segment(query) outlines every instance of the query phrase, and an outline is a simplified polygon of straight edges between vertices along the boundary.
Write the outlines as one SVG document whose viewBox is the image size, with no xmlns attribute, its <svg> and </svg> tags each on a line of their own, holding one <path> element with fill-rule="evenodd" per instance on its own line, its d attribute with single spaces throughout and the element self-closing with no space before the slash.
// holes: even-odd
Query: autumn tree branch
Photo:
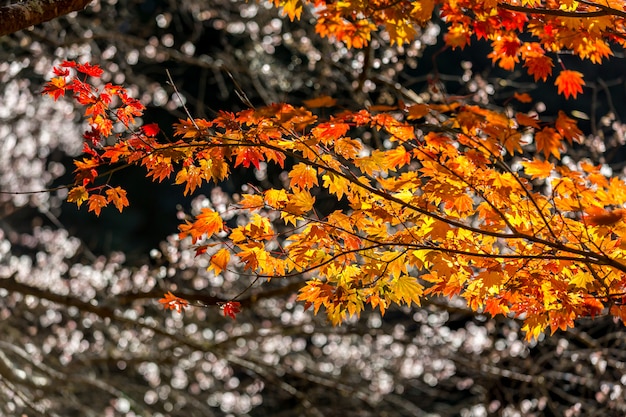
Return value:
<svg viewBox="0 0 626 417">
<path fill-rule="evenodd" d="M 591 7 L 595 7 L 599 9 L 594 11 L 572 11 L 556 9 L 541 8 L 521 6 L 504 3 L 499 3 L 498 7 L 511 11 L 529 14 L 541 14 L 561 17 L 584 18 L 588 18 L 608 16 L 613 16 L 626 17 L 626 12 L 612 8 L 608 6 L 588 1 L 582 1 L 580 2 Z"/>
<path fill-rule="evenodd" d="M 22 3 L 11 4 L 6 6 L 0 7 L 0 36 L 4 36 L 53 19 L 77 11 L 83 10 L 92 0 L 28 0 Z"/>
</svg>

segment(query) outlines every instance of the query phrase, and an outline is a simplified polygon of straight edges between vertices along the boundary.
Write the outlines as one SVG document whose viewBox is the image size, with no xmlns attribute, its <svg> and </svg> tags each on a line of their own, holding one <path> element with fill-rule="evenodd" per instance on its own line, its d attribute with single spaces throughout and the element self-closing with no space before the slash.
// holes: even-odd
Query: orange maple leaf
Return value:
<svg viewBox="0 0 626 417">
<path fill-rule="evenodd" d="M 317 172 L 316 169 L 310 166 L 303 163 L 299 163 L 294 166 L 291 172 L 289 172 L 288 176 L 291 180 L 290 181 L 290 187 L 296 187 L 302 190 L 309 189 L 318 184 Z"/>
<path fill-rule="evenodd" d="M 544 179 L 550 176 L 554 168 L 553 164 L 547 161 L 542 161 L 536 159 L 532 161 L 524 161 L 520 163 L 524 168 L 525 173 L 531 176 L 531 179 Z"/>
<path fill-rule="evenodd" d="M 564 94 L 565 98 L 569 98 L 571 96 L 576 99 L 578 93 L 582 93 L 583 91 L 582 87 L 586 84 L 583 79 L 583 74 L 577 71 L 567 70 L 562 70 L 558 76 L 554 84 L 558 87 L 558 94 Z"/>
<path fill-rule="evenodd" d="M 94 194 L 88 197 L 88 211 L 93 211 L 98 217 L 101 212 L 102 208 L 107 206 L 108 204 L 107 198 L 105 196 L 98 194 Z"/>
<path fill-rule="evenodd" d="M 522 103 L 530 103 L 533 101 L 532 100 L 531 96 L 527 93 L 522 93 L 514 92 L 514 98 Z"/>
<path fill-rule="evenodd" d="M 164 294 L 164 298 L 160 299 L 159 302 L 164 305 L 162 306 L 166 309 L 176 310 L 177 312 L 181 313 L 183 309 L 187 308 L 190 303 L 186 300 L 176 296 L 170 292 Z"/>
<path fill-rule="evenodd" d="M 41 94 L 47 94 L 53 97 L 55 101 L 65 94 L 66 86 L 66 81 L 64 77 L 56 77 L 47 82 Z"/>
<path fill-rule="evenodd" d="M 536 133 L 535 138 L 536 143 L 537 151 L 542 151 L 547 159 L 552 153 L 558 160 L 560 158 L 561 138 L 560 134 L 554 129 L 549 127 L 544 127 L 541 131 Z"/>
<path fill-rule="evenodd" d="M 559 133 L 568 140 L 571 144 L 574 141 L 579 142 L 583 139 L 583 134 L 581 130 L 577 127 L 576 121 L 566 116 L 563 111 L 559 111 L 555 126 Z"/>
<path fill-rule="evenodd" d="M 331 107 L 335 105 L 336 103 L 336 99 L 331 98 L 330 96 L 320 96 L 322 97 L 312 98 L 314 99 L 303 100 L 304 105 L 309 108 Z"/>
<path fill-rule="evenodd" d="M 122 212 L 123 208 L 129 206 L 129 202 L 126 195 L 126 191 L 120 187 L 116 187 L 114 188 L 106 189 L 107 201 L 113 203 L 118 210 Z"/>
<path fill-rule="evenodd" d="M 180 231 L 179 238 L 182 239 L 187 236 L 191 235 L 193 243 L 196 243 L 204 234 L 209 239 L 213 234 L 217 233 L 223 229 L 223 222 L 218 212 L 213 211 L 209 208 L 203 208 L 200 214 L 196 215 L 196 221 L 192 223 L 188 221 L 186 223 L 179 226 Z"/>
<path fill-rule="evenodd" d="M 528 74 L 533 76 L 535 81 L 541 80 L 546 81 L 547 77 L 552 74 L 552 69 L 554 65 L 552 59 L 544 55 L 528 57 L 525 61 L 523 66 L 527 68 Z"/>
<path fill-rule="evenodd" d="M 229 262 L 230 258 L 230 251 L 227 249 L 221 249 L 210 258 L 210 264 L 207 270 L 213 270 L 216 275 L 226 268 Z"/>
</svg>

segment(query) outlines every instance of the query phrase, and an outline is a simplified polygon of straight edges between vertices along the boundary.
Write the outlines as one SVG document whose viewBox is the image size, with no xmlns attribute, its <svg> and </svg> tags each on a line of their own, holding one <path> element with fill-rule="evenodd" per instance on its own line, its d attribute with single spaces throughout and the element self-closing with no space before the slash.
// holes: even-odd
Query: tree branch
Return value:
<svg viewBox="0 0 626 417">
<path fill-rule="evenodd" d="M 83 10 L 92 0 L 28 0 L 22 3 L 12 4 L 0 8 L 0 36 L 4 36 L 73 12 Z"/>
</svg>

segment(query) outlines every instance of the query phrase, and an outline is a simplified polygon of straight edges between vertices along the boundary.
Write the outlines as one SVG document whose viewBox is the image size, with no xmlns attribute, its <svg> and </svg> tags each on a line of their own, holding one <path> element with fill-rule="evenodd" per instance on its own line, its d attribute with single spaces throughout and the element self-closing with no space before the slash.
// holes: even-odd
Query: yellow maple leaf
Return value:
<svg viewBox="0 0 626 417">
<path fill-rule="evenodd" d="M 312 210 L 315 202 L 315 198 L 308 191 L 304 190 L 294 192 L 290 198 L 286 208 L 287 211 L 293 214 L 300 215 L 304 214 Z"/>
<path fill-rule="evenodd" d="M 595 281 L 595 279 L 591 273 L 585 271 L 581 271 L 576 274 L 570 279 L 570 283 L 575 286 L 581 288 L 586 288 L 588 284 L 589 284 Z"/>
<path fill-rule="evenodd" d="M 289 18 L 292 22 L 295 19 L 300 19 L 303 9 L 303 4 L 301 0 L 287 0 L 280 2 L 284 12 Z"/>
<path fill-rule="evenodd" d="M 547 317 L 544 315 L 534 314 L 532 315 L 528 315 L 524 321 L 524 324 L 522 328 L 522 331 L 526 332 L 526 341 L 536 340 L 539 336 L 546 328 L 548 324 Z"/>
<path fill-rule="evenodd" d="M 409 306 L 413 303 L 419 306 L 421 305 L 421 297 L 423 293 L 423 287 L 416 278 L 408 275 L 402 275 L 397 278 L 392 280 L 389 285 L 389 287 L 392 292 L 395 299 L 400 300 Z"/>
<path fill-rule="evenodd" d="M 83 186 L 78 186 L 73 188 L 69 191 L 67 201 L 70 202 L 76 203 L 79 209 L 83 202 L 87 200 L 89 196 L 87 189 Z"/>
</svg>

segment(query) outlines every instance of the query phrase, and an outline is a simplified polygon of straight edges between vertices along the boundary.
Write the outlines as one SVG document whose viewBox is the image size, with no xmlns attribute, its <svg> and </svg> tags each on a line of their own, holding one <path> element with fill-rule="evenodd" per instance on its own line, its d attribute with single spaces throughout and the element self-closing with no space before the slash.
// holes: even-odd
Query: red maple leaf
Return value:
<svg viewBox="0 0 626 417">
<path fill-rule="evenodd" d="M 228 301 L 221 305 L 221 308 L 223 313 L 225 317 L 231 317 L 232 319 L 236 319 L 236 314 L 238 314 L 241 310 L 241 306 L 240 302 L 234 301 Z"/>
<path fill-rule="evenodd" d="M 60 67 L 54 67 L 53 70 L 54 74 L 58 76 L 64 77 L 69 76 L 70 72 L 68 69 L 63 69 Z"/>
<path fill-rule="evenodd" d="M 98 65 L 92 65 L 88 63 L 84 63 L 86 64 L 80 64 L 76 65 L 76 70 L 90 76 L 98 78 L 102 75 L 103 71 Z"/>
<path fill-rule="evenodd" d="M 519 50 L 521 42 L 517 39 L 511 39 L 509 40 L 504 40 L 502 43 L 501 47 L 501 51 L 503 51 L 505 55 L 513 57 L 514 56 L 516 56 Z"/>
<path fill-rule="evenodd" d="M 155 137 L 160 131 L 158 124 L 155 123 L 142 126 L 141 129 L 144 134 L 149 137 Z"/>
<path fill-rule="evenodd" d="M 527 58 L 524 63 L 524 67 L 526 67 L 529 75 L 532 75 L 537 82 L 541 78 L 544 82 L 552 72 L 552 68 L 554 65 L 551 58 L 544 55 L 538 56 L 531 56 Z"/>
<path fill-rule="evenodd" d="M 258 150 L 252 147 L 246 147 L 238 153 L 235 162 L 235 167 L 242 165 L 247 168 L 252 164 L 257 170 L 260 169 L 260 161 L 264 161 L 264 157 L 262 153 Z"/>
</svg>

